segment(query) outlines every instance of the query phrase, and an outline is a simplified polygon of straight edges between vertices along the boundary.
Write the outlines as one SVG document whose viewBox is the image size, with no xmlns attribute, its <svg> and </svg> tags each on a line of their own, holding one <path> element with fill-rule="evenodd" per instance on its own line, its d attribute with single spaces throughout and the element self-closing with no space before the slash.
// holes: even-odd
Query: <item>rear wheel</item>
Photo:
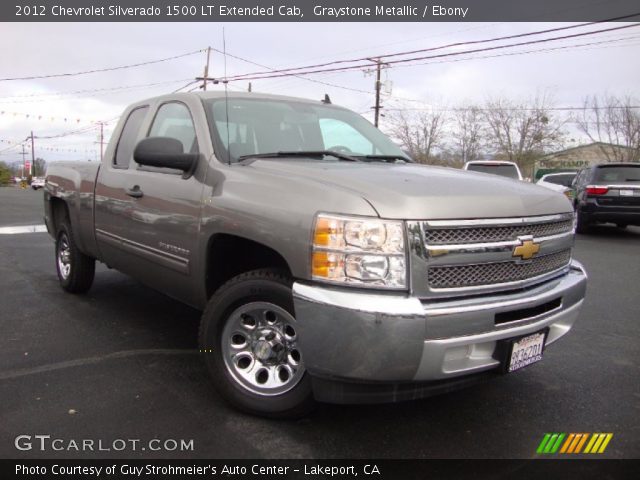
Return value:
<svg viewBox="0 0 640 480">
<path fill-rule="evenodd" d="M 590 226 L 588 218 L 586 215 L 578 210 L 577 214 L 576 225 L 576 232 L 580 234 L 585 234 L 589 232 Z"/>
<path fill-rule="evenodd" d="M 61 223 L 59 227 L 56 239 L 56 268 L 60 284 L 65 291 L 72 293 L 84 293 L 89 290 L 93 282 L 95 271 L 95 259 L 85 255 L 79 250 L 74 241 L 70 224 L 66 217 Z"/>
<path fill-rule="evenodd" d="M 628 228 L 627 227 L 628 225 L 624 223 L 618 223 L 616 224 L 617 228 L 622 229 Z"/>
<path fill-rule="evenodd" d="M 294 314 L 290 279 L 284 274 L 274 270 L 266 269 L 249 272 L 235 277 L 224 285 L 212 296 L 202 318 L 199 339 L 200 348 L 213 381 L 219 393 L 232 405 L 246 412 L 270 417 L 293 418 L 302 416 L 310 412 L 315 406 L 309 377 L 305 370 L 302 354 L 298 348 L 298 330 Z"/>
</svg>

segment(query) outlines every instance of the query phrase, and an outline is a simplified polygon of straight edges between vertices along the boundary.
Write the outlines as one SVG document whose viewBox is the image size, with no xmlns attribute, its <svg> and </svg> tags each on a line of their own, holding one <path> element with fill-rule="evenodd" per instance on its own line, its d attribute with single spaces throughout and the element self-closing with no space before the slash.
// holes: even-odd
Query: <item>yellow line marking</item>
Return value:
<svg viewBox="0 0 640 480">
<path fill-rule="evenodd" d="M 591 453 L 591 449 L 597 438 L 597 434 L 592 434 L 591 437 L 590 441 L 589 441 L 585 450 L 584 453 Z"/>
<path fill-rule="evenodd" d="M 580 453 L 584 444 L 586 441 L 589 435 L 587 433 L 583 433 L 585 434 L 582 434 L 582 438 L 578 445 L 577 445 L 575 453 Z"/>
<path fill-rule="evenodd" d="M 612 438 L 613 434 L 611 433 L 607 433 L 604 441 L 600 447 L 598 453 L 603 453 L 605 450 L 608 444 Z"/>
<path fill-rule="evenodd" d="M 565 453 L 567 449 L 572 441 L 574 439 L 575 435 L 574 433 L 571 433 L 566 440 L 563 445 L 560 451 L 560 453 Z"/>
<path fill-rule="evenodd" d="M 591 453 L 597 453 L 597 451 L 600 446 L 606 435 L 604 434 L 598 434 L 597 433 L 598 437 L 596 441 L 592 448 Z"/>
</svg>

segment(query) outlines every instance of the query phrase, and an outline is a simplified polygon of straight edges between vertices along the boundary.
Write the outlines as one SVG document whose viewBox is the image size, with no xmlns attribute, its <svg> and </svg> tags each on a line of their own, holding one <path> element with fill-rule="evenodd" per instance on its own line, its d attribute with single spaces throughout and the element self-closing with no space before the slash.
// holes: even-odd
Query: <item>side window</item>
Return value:
<svg viewBox="0 0 640 480">
<path fill-rule="evenodd" d="M 157 136 L 174 138 L 180 141 L 183 146 L 183 153 L 198 153 L 198 145 L 194 125 L 188 108 L 182 103 L 173 102 L 162 105 L 158 110 L 148 136 L 153 137 Z"/>
<path fill-rule="evenodd" d="M 114 160 L 114 166 L 121 168 L 128 168 L 133 155 L 140 128 L 148 110 L 147 106 L 135 109 L 129 114 L 122 131 L 116 149 Z"/>
<path fill-rule="evenodd" d="M 581 187 L 585 185 L 589 182 L 592 175 L 592 171 L 589 167 L 583 171 L 580 180 Z"/>
</svg>

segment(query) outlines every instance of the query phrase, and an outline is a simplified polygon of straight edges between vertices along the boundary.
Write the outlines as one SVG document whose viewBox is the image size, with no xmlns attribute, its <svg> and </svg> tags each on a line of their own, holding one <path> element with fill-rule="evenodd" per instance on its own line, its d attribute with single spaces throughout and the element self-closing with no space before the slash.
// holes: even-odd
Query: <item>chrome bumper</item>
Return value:
<svg viewBox="0 0 640 480">
<path fill-rule="evenodd" d="M 500 359 L 494 358 L 498 341 L 519 336 L 549 328 L 547 345 L 554 342 L 570 330 L 579 313 L 586 290 L 586 273 L 578 262 L 573 261 L 568 273 L 537 286 L 514 293 L 502 293 L 473 298 L 424 302 L 414 297 L 380 293 L 366 293 L 295 283 L 293 287 L 294 302 L 301 349 L 307 370 L 314 376 L 368 382 L 417 382 L 447 379 L 495 368 L 500 365 Z M 532 315 L 496 325 L 496 314 L 515 314 L 519 312 Z M 560 300 L 558 304 L 543 313 L 535 314 L 537 308 Z"/>
</svg>

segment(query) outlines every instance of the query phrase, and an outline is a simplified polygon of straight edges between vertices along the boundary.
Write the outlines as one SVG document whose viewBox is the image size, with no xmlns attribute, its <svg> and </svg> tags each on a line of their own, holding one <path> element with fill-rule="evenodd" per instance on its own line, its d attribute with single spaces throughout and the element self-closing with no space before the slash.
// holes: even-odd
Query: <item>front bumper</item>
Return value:
<svg viewBox="0 0 640 480">
<path fill-rule="evenodd" d="M 569 331 L 577 317 L 586 292 L 586 273 L 578 262 L 573 261 L 568 273 L 537 286 L 512 292 L 470 298 L 424 302 L 417 298 L 404 295 L 351 291 L 298 283 L 293 286 L 294 302 L 301 349 L 307 370 L 313 377 L 342 382 L 377 383 L 440 382 L 497 368 L 502 364 L 495 351 L 499 341 L 549 328 L 547 345 L 554 342 Z"/>
</svg>

